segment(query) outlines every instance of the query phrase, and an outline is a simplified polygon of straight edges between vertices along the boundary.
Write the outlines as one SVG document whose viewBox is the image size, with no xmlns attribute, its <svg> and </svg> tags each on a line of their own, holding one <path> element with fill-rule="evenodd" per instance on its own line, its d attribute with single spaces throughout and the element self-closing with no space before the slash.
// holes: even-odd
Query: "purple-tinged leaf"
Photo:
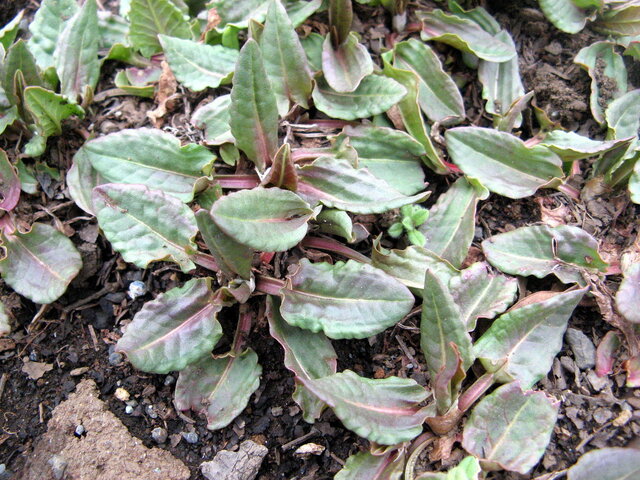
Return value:
<svg viewBox="0 0 640 480">
<path fill-rule="evenodd" d="M 381 455 L 374 455 L 369 452 L 360 452 L 348 458 L 343 468 L 335 475 L 334 480 L 399 480 L 403 477 L 406 454 L 404 450 L 397 450 L 393 449 Z"/>
<path fill-rule="evenodd" d="M 554 359 L 562 347 L 563 337 L 569 319 L 573 311 L 586 292 L 587 288 L 556 293 L 557 292 L 537 292 L 525 299 L 494 321 L 490 328 L 475 342 L 474 348 L 475 356 L 480 359 L 486 370 L 496 374 L 496 380 L 505 383 L 516 380 L 526 389 L 530 388 L 547 374 L 551 367 Z"/>
<path fill-rule="evenodd" d="M 313 88 L 312 79 L 304 50 L 287 12 L 279 0 L 272 0 L 266 15 L 264 30 L 260 39 L 260 46 L 263 56 L 265 68 L 277 100 L 279 114 L 284 117 L 289 110 L 290 101 L 308 109 L 308 101 Z"/>
<path fill-rule="evenodd" d="M 329 23 L 331 32 L 330 33 L 334 47 L 336 48 L 346 42 L 350 32 L 353 21 L 353 13 L 351 0 L 329 0 Z"/>
<path fill-rule="evenodd" d="M 284 350 L 284 365 L 296 375 L 296 388 L 293 394 L 293 398 L 302 408 L 305 421 L 312 423 L 319 417 L 326 404 L 314 395 L 301 383 L 300 379 L 314 380 L 335 374 L 337 369 L 337 356 L 331 343 L 323 333 L 313 333 L 290 325 L 282 317 L 280 313 L 280 298 L 269 296 L 267 302 L 267 315 L 271 336 L 277 340 Z"/>
<path fill-rule="evenodd" d="M 86 212 L 95 216 L 95 212 L 92 201 L 92 192 L 94 187 L 106 183 L 105 179 L 93 168 L 85 150 L 81 147 L 73 157 L 73 163 L 67 174 L 66 180 L 71 197 L 75 201 L 76 205 Z"/>
<path fill-rule="evenodd" d="M 640 6 L 635 2 L 618 2 L 623 4 L 618 8 L 614 8 L 604 11 L 598 20 L 594 27 L 601 32 L 616 36 L 635 36 L 640 35 Z"/>
<path fill-rule="evenodd" d="M 540 188 L 554 179 L 563 177 L 562 160 L 548 148 L 538 145 L 529 149 L 522 140 L 508 133 L 482 127 L 457 127 L 446 131 L 445 135 L 449 152 L 455 164 L 469 177 L 476 179 L 491 191 L 507 197 L 516 199 L 532 195 Z"/>
<path fill-rule="evenodd" d="M 263 179 L 262 185 L 272 185 L 276 187 L 290 190 L 295 192 L 298 187 L 298 176 L 291 155 L 291 149 L 290 144 L 286 143 L 281 147 L 276 154 L 272 165 Z"/>
<path fill-rule="evenodd" d="M 478 317 L 492 319 L 498 314 L 504 312 L 513 302 L 517 295 L 518 285 L 517 279 L 498 274 L 489 273 L 487 263 L 476 263 L 461 271 L 459 276 L 453 277 L 449 283 L 449 287 L 455 303 L 460 308 L 461 318 L 468 331 L 474 331 Z"/>
<path fill-rule="evenodd" d="M 179 410 L 191 410 L 207 416 L 208 430 L 216 430 L 228 426 L 247 406 L 250 396 L 256 391 L 259 386 L 262 369 L 258 362 L 258 358 L 254 350 L 249 349 L 236 355 L 228 354 L 218 357 L 208 357 L 189 365 L 181 371 L 176 384 L 175 397 L 175 404 Z"/>
<path fill-rule="evenodd" d="M 194 113 L 191 119 L 191 124 L 197 127 L 205 130 L 205 143 L 209 145 L 221 145 L 225 143 L 234 143 L 235 139 L 231 133 L 229 122 L 230 122 L 229 108 L 231 104 L 231 99 L 230 95 L 222 95 L 217 97 L 210 103 L 197 109 Z"/>
<path fill-rule="evenodd" d="M 610 447 L 591 451 L 581 456 L 577 463 L 567 470 L 567 476 L 568 480 L 632 480 L 636 478 L 640 478 L 640 450 L 633 448 Z"/>
<path fill-rule="evenodd" d="M 270 164 L 278 148 L 278 113 L 276 97 L 266 72 L 260 48 L 255 40 L 250 39 L 246 42 L 241 51 L 234 75 L 233 86 L 231 93 L 230 120 L 231 133 L 236 140 L 236 146 L 242 150 L 261 172 Z"/>
<path fill-rule="evenodd" d="M 620 338 L 615 331 L 608 331 L 600 342 L 596 350 L 596 359 L 595 372 L 599 377 L 603 377 L 612 373 L 615 360 L 615 354 L 621 345 Z"/>
<path fill-rule="evenodd" d="M 313 216 L 314 212 L 305 201 L 293 192 L 276 188 L 256 188 L 251 190 L 243 190 L 227 195 L 215 202 L 211 210 L 211 216 L 220 229 L 236 241 L 253 249 L 266 252 L 285 251 L 298 244 L 307 233 L 309 219 Z"/>
<path fill-rule="evenodd" d="M 489 191 L 476 181 L 461 177 L 442 195 L 438 199 L 435 205 L 429 210 L 430 214 L 428 220 L 419 227 L 419 231 L 423 234 L 426 240 L 425 247 L 440 257 L 450 262 L 454 267 L 459 268 L 466 257 L 474 236 L 475 228 L 475 214 L 478 201 L 486 199 L 489 195 Z"/>
<path fill-rule="evenodd" d="M 618 310 L 628 321 L 636 324 L 640 323 L 640 263 L 634 263 L 624 273 L 624 277 L 621 283 L 618 291 L 616 295 L 616 305 Z"/>
<path fill-rule="evenodd" d="M 296 272 L 288 278 L 287 286 L 281 290 L 283 300 L 280 313 L 289 324 L 317 332 L 322 331 L 330 338 L 338 339 L 347 338 L 364 338 L 381 332 L 397 323 L 409 312 L 415 300 L 408 289 L 398 281 L 377 268 L 351 260 L 347 262 L 338 262 L 334 265 L 323 263 L 312 264 L 306 259 L 302 259 Z"/>
<path fill-rule="evenodd" d="M 146 268 L 148 264 L 154 261 L 170 260 L 176 262 L 185 273 L 196 268 L 190 257 L 197 250 L 193 239 L 197 232 L 195 217 L 190 208 L 179 200 L 158 190 L 152 190 L 142 185 L 104 184 L 93 189 L 92 202 L 100 227 L 115 250 L 121 253 L 124 260 L 132 263 L 141 268 Z"/>
<path fill-rule="evenodd" d="M 562 130 L 553 130 L 546 135 L 540 144 L 548 147 L 562 158 L 563 162 L 570 162 L 600 155 L 617 148 L 630 145 L 631 141 L 630 139 L 604 141 L 594 140 L 575 133 Z"/>
<path fill-rule="evenodd" d="M 342 93 L 354 92 L 357 89 L 364 77 L 373 73 L 373 63 L 366 47 L 359 43 L 358 36 L 352 31 L 341 45 L 334 49 L 331 40 L 330 35 L 327 35 L 323 44 L 322 57 L 322 70 L 326 81 L 331 88 L 337 92 Z"/>
<path fill-rule="evenodd" d="M 420 434 L 426 414 L 419 406 L 429 395 L 428 391 L 413 380 L 394 377 L 382 379 L 369 379 L 361 377 L 348 369 L 343 372 L 319 379 L 303 381 L 304 385 L 312 392 L 331 407 L 336 415 L 346 427 L 368 440 L 385 445 L 392 445 L 411 440 Z"/>
<path fill-rule="evenodd" d="M 596 240 L 584 230 L 574 226 L 563 225 L 556 227 L 550 227 L 546 225 L 535 225 L 537 226 L 522 227 L 512 231 L 496 235 L 484 241 L 482 247 L 487 259 L 493 266 L 506 273 L 514 275 L 526 276 L 531 275 L 542 278 L 552 273 L 564 283 L 582 283 L 581 269 L 605 272 L 607 265 L 598 254 L 598 245 Z"/>
<path fill-rule="evenodd" d="M 640 387 L 640 354 L 625 360 L 622 364 L 622 368 L 626 371 L 627 375 L 626 382 L 626 386 L 630 388 L 635 388 Z"/>
<path fill-rule="evenodd" d="M 211 290 L 211 278 L 201 278 L 189 280 L 183 287 L 174 288 L 146 303 L 136 315 L 116 345 L 116 351 L 124 352 L 131 363 L 138 369 L 153 373 L 165 373 L 182 369 L 208 355 L 222 336 L 222 329 L 216 317 L 222 306 L 215 298 L 215 294 Z"/>
<path fill-rule="evenodd" d="M 253 250 L 237 242 L 232 238 L 227 235 L 216 225 L 211 216 L 209 211 L 202 209 L 195 213 L 196 221 L 201 234 L 210 252 L 215 259 L 217 264 L 221 271 L 231 278 L 233 278 L 237 275 L 245 279 L 249 279 L 251 274 L 251 267 L 253 256 Z"/>
<path fill-rule="evenodd" d="M 361 214 L 374 213 L 381 213 L 401 206 L 423 201 L 430 195 L 426 192 L 412 196 L 406 196 L 394 189 L 386 182 L 377 178 L 366 169 L 356 169 L 349 161 L 329 156 L 321 156 L 311 164 L 300 168 L 298 172 L 298 194 L 312 203 L 321 203 L 326 206 Z"/>
<path fill-rule="evenodd" d="M 2 71 L 0 71 L 0 85 L 11 105 L 18 106 L 21 102 L 24 87 L 31 86 L 39 86 L 43 84 L 34 58 L 23 39 L 18 39 L 7 51 L 2 64 Z M 23 114 L 23 109 L 19 108 L 21 115 Z"/>
<path fill-rule="evenodd" d="M 141 52 L 144 57 L 149 57 L 163 50 L 158 37 L 161 34 L 184 39 L 191 38 L 191 30 L 180 9 L 170 0 L 132 0 L 129 13 L 130 23 L 128 36 L 132 46 Z"/>
<path fill-rule="evenodd" d="M 9 160 L 4 150 L 0 149 L 0 209 L 7 211 L 11 211 L 17 204 L 19 200 L 21 188 L 19 179 L 15 169 Z"/>
<path fill-rule="evenodd" d="M 450 45 L 464 52 L 471 53 L 486 61 L 497 62 L 504 62 L 513 58 L 517 54 L 514 46 L 501 41 L 484 30 L 475 22 L 453 15 L 447 15 L 441 10 L 437 9 L 430 12 L 420 12 L 420 18 L 423 24 L 421 35 L 422 40 L 436 40 Z"/>
<path fill-rule="evenodd" d="M 73 244 L 68 238 L 51 226 L 36 222 L 28 233 L 15 232 L 10 234 L 6 232 L 0 234 L 1 241 L 6 255 L 0 262 L 0 273 L 5 282 L 17 292 L 36 303 L 45 304 L 51 303 L 58 299 L 66 290 L 68 285 L 81 269 L 82 261 L 80 256 Z"/>
<path fill-rule="evenodd" d="M 539 462 L 549 441 L 557 418 L 558 404 L 541 392 L 523 392 L 516 381 L 499 388 L 483 399 L 473 410 L 464 428 L 462 446 L 470 453 L 476 456 L 489 468 L 500 468 L 526 474 Z"/>
</svg>

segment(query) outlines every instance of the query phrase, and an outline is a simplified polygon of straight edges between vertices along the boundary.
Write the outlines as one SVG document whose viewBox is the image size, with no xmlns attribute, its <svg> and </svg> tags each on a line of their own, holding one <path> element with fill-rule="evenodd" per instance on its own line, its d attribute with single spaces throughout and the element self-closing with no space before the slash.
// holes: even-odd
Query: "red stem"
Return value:
<svg viewBox="0 0 640 480">
<path fill-rule="evenodd" d="M 285 282 L 281 280 L 266 276 L 262 275 L 256 275 L 256 290 L 267 294 L 276 296 L 280 295 L 280 290 L 285 287 Z"/>
<path fill-rule="evenodd" d="M 256 187 L 260 185 L 260 180 L 257 175 L 249 174 L 244 175 L 216 175 L 214 178 L 222 188 L 231 189 L 251 189 Z"/>
<path fill-rule="evenodd" d="M 205 268 L 216 272 L 220 271 L 220 269 L 216 262 L 215 258 L 212 256 L 201 252 L 197 252 L 191 256 L 191 259 L 197 264 Z"/>
<path fill-rule="evenodd" d="M 576 200 L 580 200 L 580 191 L 579 191 L 575 188 L 565 183 L 557 187 L 557 190 Z"/>
<path fill-rule="evenodd" d="M 316 237 L 306 236 L 299 245 L 307 247 L 334 252 L 339 254 L 347 258 L 355 260 L 363 263 L 370 264 L 372 263 L 371 259 L 339 242 L 329 238 L 321 237 Z"/>
<path fill-rule="evenodd" d="M 232 350 L 234 353 L 239 354 L 245 343 L 252 326 L 252 313 L 249 311 L 248 304 L 242 304 L 240 307 L 239 318 L 233 343 Z"/>
<path fill-rule="evenodd" d="M 495 380 L 493 373 L 486 373 L 479 378 L 459 397 L 458 408 L 461 412 L 467 411 L 493 384 Z"/>
</svg>

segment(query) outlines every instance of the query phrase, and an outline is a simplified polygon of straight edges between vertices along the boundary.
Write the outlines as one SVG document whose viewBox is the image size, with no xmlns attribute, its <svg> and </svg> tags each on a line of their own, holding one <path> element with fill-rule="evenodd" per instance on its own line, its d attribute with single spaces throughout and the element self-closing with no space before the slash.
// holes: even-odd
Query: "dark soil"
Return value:
<svg viewBox="0 0 640 480">
<path fill-rule="evenodd" d="M 329 410 L 314 426 L 302 421 L 300 409 L 291 398 L 294 386 L 292 375 L 284 368 L 282 348 L 269 335 L 266 320 L 255 302 L 255 323 L 247 344 L 256 350 L 263 368 L 262 383 L 245 410 L 227 429 L 209 432 L 203 418 L 178 415 L 171 402 L 176 376 L 145 374 L 134 369 L 112 350 L 126 324 L 148 299 L 186 281 L 187 277 L 170 264 L 155 264 L 144 272 L 123 261 L 98 234 L 97 224 L 70 201 L 64 180 L 41 174 L 42 194 L 22 197 L 17 216 L 26 226 L 35 220 L 54 223 L 65 230 L 83 255 L 84 269 L 60 301 L 42 308 L 13 293 L 0 280 L 0 297 L 12 315 L 13 335 L 0 340 L 0 463 L 19 473 L 37 438 L 44 433 L 51 410 L 68 396 L 83 377 L 96 381 L 102 398 L 133 434 L 149 446 L 156 446 L 150 435 L 154 427 L 166 427 L 170 437 L 162 446 L 190 466 L 193 480 L 202 478 L 197 467 L 223 449 L 231 449 L 249 438 L 270 448 L 257 478 L 262 479 L 331 479 L 350 455 L 365 447 L 368 443 L 344 428 Z M 600 381 L 576 366 L 571 349 L 566 344 L 541 387 L 562 401 L 560 417 L 545 456 L 530 476 L 502 473 L 490 474 L 491 479 L 524 479 L 568 468 L 583 453 L 596 447 L 625 445 L 640 435 L 640 393 L 624 387 L 624 375 L 620 373 Z M 595 41 L 595 33 L 567 35 L 553 28 L 531 2 L 491 2 L 488 7 L 517 43 L 526 91 L 535 90 L 537 104 L 552 119 L 570 129 L 593 135 L 599 134 L 588 108 L 590 80 L 572 61 L 579 49 Z M 617 194 L 604 195 L 600 200 L 606 213 L 592 211 L 589 207 L 556 192 L 546 191 L 517 202 L 493 195 L 479 206 L 475 241 L 469 260 L 481 259 L 480 242 L 491 235 L 540 221 L 552 212 L 563 215 L 568 223 L 578 223 L 599 238 L 609 251 L 621 251 L 639 234 L 638 208 Z M 396 374 L 428 384 L 421 366 L 419 339 L 414 318 L 369 340 L 334 342 L 339 358 L 339 368 L 378 378 Z M 149 124 L 145 112 L 154 107 L 153 101 L 122 97 L 96 103 L 85 121 L 68 124 L 62 136 L 50 139 L 48 153 L 42 158 L 63 172 L 71 165 L 72 156 L 92 128 L 101 133 Z M 389 17 L 381 10 L 356 5 L 359 19 L 355 25 L 375 52 L 390 32 Z M 586 303 L 575 312 L 570 325 L 584 332 L 597 345 L 610 326 L 604 322 L 595 303 Z M 478 126 L 491 124 L 482 109 L 481 88 L 473 73 L 457 61 L 453 68 L 470 79 L 463 91 L 469 119 Z M 164 128 L 187 139 L 199 133 L 186 131 L 184 119 L 206 95 L 190 95 Z M 38 380 L 31 380 L 22 370 L 25 361 L 44 362 L 54 367 Z M 327 447 L 319 456 L 298 457 L 293 453 L 300 444 L 313 442 Z M 132 301 L 126 294 L 129 282 L 142 279 L 149 289 L 145 297 Z M 0 2 L 0 24 L 4 25 L 17 11 L 20 2 Z M 21 148 L 17 138 L 4 136 L 0 144 L 13 160 Z M 131 393 L 133 413 L 125 413 L 127 405 L 113 396 L 119 386 Z M 446 187 L 447 180 L 431 175 L 432 203 Z M 551 286 L 552 280 L 534 281 L 522 285 L 533 290 Z M 531 117 L 523 128 L 523 137 L 532 136 L 537 123 Z M 98 90 L 111 87 L 113 73 L 104 75 Z M 182 433 L 197 432 L 197 444 L 186 443 Z M 441 52 L 451 58 L 460 58 L 457 52 L 445 47 Z M 222 323 L 228 325 L 236 320 L 232 309 Z M 448 463 L 454 463 L 463 452 L 457 447 Z M 446 467 L 447 461 L 431 464 L 430 469 Z M 369 240 L 358 247 L 368 253 Z M 374 233 L 386 225 L 371 225 Z M 286 271 L 286 259 L 282 259 L 282 272 Z M 308 23 L 313 29 L 322 23 Z"/>
</svg>

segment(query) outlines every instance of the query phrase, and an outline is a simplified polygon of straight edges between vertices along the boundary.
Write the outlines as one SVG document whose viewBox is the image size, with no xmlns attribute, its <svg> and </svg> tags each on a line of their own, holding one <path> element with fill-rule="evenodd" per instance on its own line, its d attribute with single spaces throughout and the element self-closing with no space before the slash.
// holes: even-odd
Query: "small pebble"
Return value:
<svg viewBox="0 0 640 480">
<path fill-rule="evenodd" d="M 29 354 L 29 360 L 34 362 L 38 361 L 39 357 L 37 352 L 33 351 Z"/>
<path fill-rule="evenodd" d="M 118 352 L 114 352 L 110 354 L 108 358 L 109 364 L 113 366 L 117 366 L 121 364 L 122 363 L 124 358 L 122 354 Z"/>
<path fill-rule="evenodd" d="M 316 455 L 320 455 L 325 451 L 325 446 L 314 443 L 308 443 L 299 447 L 295 450 L 294 454 L 300 456 Z"/>
<path fill-rule="evenodd" d="M 78 367 L 80 368 L 76 368 L 70 371 L 70 376 L 74 377 L 76 376 L 80 376 L 87 372 L 89 369 L 89 367 Z"/>
<path fill-rule="evenodd" d="M 176 380 L 175 379 L 173 376 L 169 375 L 167 375 L 164 380 L 164 385 L 166 386 L 170 386 L 174 384 Z"/>
<path fill-rule="evenodd" d="M 593 413 L 593 418 L 598 424 L 602 425 L 613 417 L 613 412 L 612 412 L 608 409 L 601 408 L 597 408 Z"/>
<path fill-rule="evenodd" d="M 159 416 L 158 415 L 155 411 L 153 405 L 147 405 L 145 408 L 146 415 L 153 419 L 155 419 Z"/>
<path fill-rule="evenodd" d="M 78 437 L 82 436 L 85 432 L 85 430 L 84 426 L 80 424 L 81 425 L 77 425 L 74 432 L 74 435 Z"/>
<path fill-rule="evenodd" d="M 141 281 L 134 281 L 129 284 L 129 288 L 127 293 L 129 297 L 133 300 L 137 298 L 146 294 L 147 290 L 146 284 Z"/>
<path fill-rule="evenodd" d="M 161 444 L 167 441 L 168 434 L 165 428 L 157 427 L 152 430 L 151 435 L 152 438 L 156 443 Z"/>
<path fill-rule="evenodd" d="M 129 415 L 131 415 L 133 413 L 134 409 L 132 406 L 128 405 L 125 408 L 125 413 Z"/>
<path fill-rule="evenodd" d="M 586 370 L 595 366 L 596 349 L 592 341 L 580 330 L 573 328 L 568 328 L 566 332 L 565 337 L 571 348 L 574 354 L 575 363 L 582 370 Z"/>
<path fill-rule="evenodd" d="M 271 413 L 273 417 L 278 417 L 282 415 L 283 413 L 283 408 L 281 407 L 272 407 L 271 409 Z"/>
<path fill-rule="evenodd" d="M 56 454 L 51 457 L 48 461 L 48 463 L 54 476 L 55 480 L 63 480 L 68 463 L 62 455 Z"/>
<path fill-rule="evenodd" d="M 185 440 L 187 443 L 194 444 L 198 443 L 199 438 L 197 433 L 195 432 L 184 432 L 183 431 L 182 436 Z"/>
<path fill-rule="evenodd" d="M 130 395 L 128 391 L 121 387 L 117 388 L 114 394 L 114 395 L 117 399 L 121 401 L 126 402 L 130 399 Z"/>
</svg>

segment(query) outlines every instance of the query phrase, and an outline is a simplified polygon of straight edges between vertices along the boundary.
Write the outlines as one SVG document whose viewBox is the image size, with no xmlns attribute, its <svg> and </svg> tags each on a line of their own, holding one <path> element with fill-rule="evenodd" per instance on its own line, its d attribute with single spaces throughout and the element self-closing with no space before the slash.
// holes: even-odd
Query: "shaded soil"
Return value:
<svg viewBox="0 0 640 480">
<path fill-rule="evenodd" d="M 36 441 L 44 434 L 53 409 L 68 397 L 82 379 L 89 378 L 96 382 L 101 398 L 135 437 L 148 447 L 157 446 L 150 433 L 156 427 L 167 429 L 168 439 L 160 445 L 189 466 L 192 480 L 203 478 L 197 470 L 201 462 L 212 458 L 220 449 L 233 449 L 247 438 L 270 448 L 257 478 L 262 479 L 331 479 L 349 455 L 365 448 L 368 443 L 344 428 L 329 410 L 314 426 L 306 423 L 291 396 L 294 388 L 292 375 L 284 369 L 282 348 L 270 336 L 263 314 L 254 303 L 255 323 L 247 343 L 258 353 L 263 370 L 262 383 L 245 410 L 228 428 L 213 432 L 207 430 L 205 419 L 176 413 L 171 401 L 176 375 L 151 375 L 137 371 L 112 350 L 122 328 L 147 300 L 189 279 L 171 264 L 155 264 L 144 272 L 124 262 L 98 233 L 95 219 L 90 219 L 70 201 L 63 176 L 58 179 L 43 171 L 38 178 L 43 193 L 22 198 L 16 215 L 25 226 L 35 221 L 53 222 L 67 233 L 83 255 L 84 269 L 68 291 L 57 303 L 42 308 L 14 294 L 0 280 L 0 297 L 12 315 L 13 335 L 0 341 L 0 462 L 13 472 L 20 472 Z M 565 345 L 541 387 L 562 401 L 560 416 L 544 458 L 531 475 L 491 473 L 491 479 L 524 479 L 567 468 L 584 452 L 596 447 L 627 445 L 640 437 L 640 392 L 625 388 L 619 364 L 610 378 L 598 379 L 591 370 L 579 370 L 570 347 Z M 591 136 L 599 134 L 588 108 L 589 77 L 571 62 L 578 50 L 598 38 L 590 32 L 569 36 L 554 29 L 535 8 L 536 2 L 513 5 L 505 0 L 487 6 L 516 41 L 526 90 L 535 90 L 537 104 L 550 118 L 568 128 Z M 637 220 L 640 210 L 623 194 L 605 192 L 588 202 L 575 201 L 554 191 L 541 191 L 533 197 L 517 201 L 494 196 L 479 206 L 476 233 L 469 261 L 481 259 L 480 241 L 492 235 L 553 217 L 568 223 L 578 224 L 597 237 L 612 256 L 626 248 L 639 233 Z M 381 378 L 391 375 L 413 378 L 421 384 L 427 384 L 415 318 L 409 318 L 402 324 L 369 340 L 334 342 L 339 358 L 339 370 L 348 368 L 367 376 Z M 50 166 L 65 172 L 71 165 L 72 156 L 92 129 L 101 133 L 148 125 L 146 111 L 155 107 L 152 101 L 124 97 L 96 102 L 86 120 L 67 123 L 64 136 L 52 138 L 45 159 Z M 487 126 L 492 122 L 482 109 L 481 88 L 474 71 L 464 68 L 457 51 L 439 46 L 443 58 L 453 59 L 453 72 L 469 80 L 463 88 L 470 123 Z M 375 53 L 390 32 L 389 18 L 383 10 L 357 6 L 356 28 Z M 586 302 L 577 309 L 569 325 L 584 332 L 596 346 L 609 328 L 595 302 Z M 207 94 L 187 94 L 164 128 L 182 138 L 197 142 L 200 133 L 186 126 L 186 119 Z M 36 381 L 22 371 L 26 362 L 44 363 L 53 367 Z M 327 447 L 320 455 L 295 456 L 295 448 L 310 441 Z M 143 280 L 149 293 L 133 301 L 126 294 L 130 281 Z M 452 180 L 429 175 L 432 203 Z M 21 147 L 16 137 L 4 136 L 0 144 L 13 160 Z M 16 13 L 18 2 L 1 2 L 0 25 Z M 527 279 L 522 286 L 531 291 L 553 287 L 552 280 Z M 372 218 L 369 227 L 373 235 L 383 231 L 391 221 L 390 217 Z M 430 469 L 443 468 L 458 461 L 463 452 L 457 446 L 449 459 L 429 465 Z M 110 87 L 116 66 L 106 66 L 98 92 Z M 231 336 L 237 312 L 230 308 L 221 321 Z M 523 138 L 533 135 L 538 124 L 529 114 L 523 127 Z M 128 403 L 115 397 L 116 388 L 126 389 L 130 396 Z M 325 19 L 321 14 L 307 25 L 318 30 Z M 277 256 L 279 270 L 285 273 L 288 260 Z M 607 286 L 615 291 L 619 277 L 608 278 Z M 368 254 L 372 244 L 367 240 L 357 247 Z M 436 4 L 417 2 L 431 8 Z M 584 181 L 576 177 L 577 187 Z M 424 459 L 421 469 L 430 464 Z"/>
</svg>

